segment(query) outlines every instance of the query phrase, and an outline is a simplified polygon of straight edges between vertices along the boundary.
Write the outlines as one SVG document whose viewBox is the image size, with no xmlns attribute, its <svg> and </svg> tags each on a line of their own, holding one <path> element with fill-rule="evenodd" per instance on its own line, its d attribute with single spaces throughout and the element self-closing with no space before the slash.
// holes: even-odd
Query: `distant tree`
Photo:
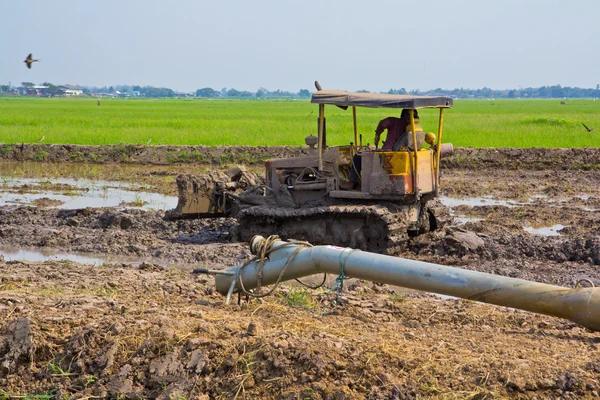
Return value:
<svg viewBox="0 0 600 400">
<path fill-rule="evenodd" d="M 489 88 L 485 87 L 479 90 L 478 90 L 476 94 L 478 97 L 489 98 L 493 97 L 493 91 Z"/>
<path fill-rule="evenodd" d="M 298 96 L 301 98 L 309 98 L 311 95 L 310 91 L 306 89 L 302 89 L 298 92 Z"/>
<path fill-rule="evenodd" d="M 367 90 L 361 89 L 363 90 L 358 90 L 357 93 L 371 93 Z"/>
<path fill-rule="evenodd" d="M 546 98 L 550 97 L 550 92 L 551 94 L 550 88 L 545 86 L 543 86 L 538 89 L 538 96 L 544 98 Z"/>
<path fill-rule="evenodd" d="M 5 92 L 9 92 L 10 90 L 10 86 L 8 85 L 1 85 L 0 87 L 0 91 Z"/>
<path fill-rule="evenodd" d="M 127 85 L 119 85 L 115 87 L 116 90 L 121 92 L 122 93 L 130 94 L 132 91 L 133 90 L 131 86 Z"/>
<path fill-rule="evenodd" d="M 155 98 L 162 97 L 173 97 L 175 96 L 175 92 L 171 89 L 167 88 L 158 88 L 150 86 L 144 86 L 140 92 L 142 96 Z"/>
<path fill-rule="evenodd" d="M 231 89 L 227 90 L 226 95 L 227 97 L 236 98 L 248 98 L 253 97 L 256 95 L 254 93 L 247 91 L 239 91 L 235 89 Z"/>
<path fill-rule="evenodd" d="M 388 94 L 399 94 L 404 95 L 402 94 L 407 94 L 407 92 L 405 88 L 400 88 L 402 89 L 390 89 L 388 92 Z"/>
<path fill-rule="evenodd" d="M 256 95 L 257 98 L 262 98 L 266 97 L 266 95 L 270 92 L 265 88 L 262 87 L 257 90 Z"/>
<path fill-rule="evenodd" d="M 41 84 L 43 85 L 41 86 L 48 86 L 47 93 L 51 95 L 51 96 L 55 96 L 60 94 L 60 91 L 57 86 L 56 86 L 49 82 L 45 82 Z"/>
<path fill-rule="evenodd" d="M 229 97 L 239 97 L 239 96 L 241 92 L 237 90 L 232 88 L 232 89 L 227 90 L 226 94 L 228 98 Z"/>
<path fill-rule="evenodd" d="M 565 97 L 564 91 L 562 87 L 560 85 L 556 85 L 551 87 L 550 88 L 550 96 L 553 98 L 560 98 Z"/>
<path fill-rule="evenodd" d="M 217 97 L 219 96 L 219 92 L 211 88 L 207 87 L 206 88 L 198 89 L 196 92 L 196 96 L 201 97 L 212 98 Z"/>
<path fill-rule="evenodd" d="M 294 97 L 294 94 L 291 93 L 287 91 L 283 91 L 279 89 L 278 89 L 267 94 L 270 96 L 268 97 L 281 98 L 287 98 Z"/>
<path fill-rule="evenodd" d="M 33 88 L 31 87 L 35 86 L 35 84 L 31 82 L 22 82 L 21 85 L 25 88 Z"/>
</svg>

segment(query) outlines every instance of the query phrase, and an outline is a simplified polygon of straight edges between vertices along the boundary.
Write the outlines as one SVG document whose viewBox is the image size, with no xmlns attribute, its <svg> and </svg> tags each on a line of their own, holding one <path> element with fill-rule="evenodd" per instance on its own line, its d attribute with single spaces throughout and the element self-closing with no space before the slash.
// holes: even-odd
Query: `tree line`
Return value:
<svg viewBox="0 0 600 400">
<path fill-rule="evenodd" d="M 470 89 L 458 88 L 449 90 L 439 88 L 427 91 L 413 90 L 407 92 L 405 88 L 397 89 L 391 89 L 386 93 L 395 94 L 428 95 L 435 95 L 452 97 L 457 98 L 505 98 L 509 99 L 522 98 L 600 98 L 600 84 L 596 84 L 596 88 L 563 87 L 560 85 L 548 86 L 544 86 L 536 88 L 528 88 L 496 90 L 485 87 L 480 89 Z"/>
<path fill-rule="evenodd" d="M 301 89 L 297 92 L 293 92 L 281 90 L 269 90 L 263 87 L 259 88 L 255 92 L 224 88 L 218 90 L 208 87 L 202 88 L 190 93 L 178 92 L 169 88 L 134 85 L 115 85 L 101 87 L 85 86 L 81 87 L 85 95 L 104 95 L 124 97 L 138 97 L 161 98 L 188 97 L 245 99 L 297 99 L 310 98 L 312 92 L 307 89 Z M 480 89 L 467 89 L 463 88 L 447 89 L 438 88 L 424 91 L 420 90 L 391 89 L 383 93 L 396 94 L 425 95 L 434 95 L 458 98 L 478 98 L 482 99 L 501 98 L 513 99 L 518 98 L 600 98 L 600 83 L 594 88 L 564 87 L 560 85 L 512 89 L 496 90 L 485 87 Z M 31 88 L 35 86 L 32 82 L 22 82 L 20 86 L 0 85 L 0 93 L 22 95 L 31 94 Z M 45 86 L 43 94 L 49 96 L 55 96 L 61 94 L 57 86 L 47 81 L 38 86 Z M 369 93 L 369 90 L 358 90 L 358 92 Z"/>
</svg>

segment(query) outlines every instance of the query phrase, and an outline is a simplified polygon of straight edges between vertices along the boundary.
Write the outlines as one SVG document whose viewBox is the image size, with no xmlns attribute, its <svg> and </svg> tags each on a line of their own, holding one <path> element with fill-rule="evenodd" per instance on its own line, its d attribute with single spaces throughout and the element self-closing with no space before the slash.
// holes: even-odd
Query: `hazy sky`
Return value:
<svg viewBox="0 0 600 400">
<path fill-rule="evenodd" d="M 96 86 L 123 84 L 151 85 L 185 91 L 208 87 L 256 91 L 259 87 L 296 91 L 302 88 L 312 89 L 315 78 L 327 89 L 386 91 L 391 88 L 422 89 L 463 87 L 500 89 L 552 85 L 594 87 L 599 83 L 600 0 L 508 0 L 498 1 L 474 0 L 430 1 L 374 0 L 272 0 L 180 0 L 166 1 L 138 0 L 0 0 L 0 84 L 18 85 L 23 81 Z M 43 60 L 27 70 L 23 61 L 29 52 Z"/>
</svg>

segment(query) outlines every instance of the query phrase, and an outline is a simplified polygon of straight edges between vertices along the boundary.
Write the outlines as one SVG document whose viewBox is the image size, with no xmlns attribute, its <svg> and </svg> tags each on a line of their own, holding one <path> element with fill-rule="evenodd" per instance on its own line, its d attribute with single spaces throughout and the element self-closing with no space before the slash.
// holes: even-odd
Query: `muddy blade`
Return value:
<svg viewBox="0 0 600 400">
<path fill-rule="evenodd" d="M 214 198 L 214 182 L 198 178 L 191 175 L 180 174 L 176 179 L 178 190 L 178 203 L 175 209 L 167 211 L 165 218 L 170 220 L 191 218 L 214 217 L 223 216 L 223 212 L 219 211 L 215 204 Z"/>
<path fill-rule="evenodd" d="M 348 247 L 381 254 L 397 254 L 402 250 L 408 241 L 406 217 L 404 212 L 383 206 L 337 206 L 317 207 L 305 209 L 276 209 L 265 207 L 254 207 L 244 210 L 238 215 L 239 225 L 239 240 L 244 241 L 250 241 L 254 235 L 259 234 L 263 236 L 276 235 L 285 240 L 295 239 L 307 241 L 315 245 L 334 245 L 344 247 Z"/>
</svg>

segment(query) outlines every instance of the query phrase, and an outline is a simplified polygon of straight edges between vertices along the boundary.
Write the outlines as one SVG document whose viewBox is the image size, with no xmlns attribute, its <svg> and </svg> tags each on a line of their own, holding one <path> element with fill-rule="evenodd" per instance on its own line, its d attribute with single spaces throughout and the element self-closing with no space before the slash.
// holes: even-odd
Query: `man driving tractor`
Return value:
<svg viewBox="0 0 600 400">
<path fill-rule="evenodd" d="M 395 117 L 387 117 L 379 122 L 375 131 L 374 143 L 377 150 L 380 139 L 380 135 L 387 129 L 387 134 L 380 151 L 397 151 L 401 148 L 408 148 L 413 151 L 413 139 L 411 127 L 410 113 L 410 109 L 403 109 L 399 118 Z M 349 180 L 353 182 L 358 182 L 362 166 L 360 153 L 356 153 L 353 158 L 353 166 L 349 174 Z M 423 146 L 425 136 L 421 126 L 417 110 L 415 109 L 413 113 L 415 125 L 415 129 L 417 133 L 417 150 Z"/>
<path fill-rule="evenodd" d="M 380 136 L 383 131 L 387 129 L 387 135 L 385 140 L 381 149 L 383 151 L 396 151 L 402 147 L 408 147 L 412 149 L 412 135 L 407 133 L 412 132 L 411 128 L 410 113 L 408 109 L 403 109 L 400 118 L 390 117 L 384 119 L 380 121 L 375 131 L 374 143 L 377 149 L 380 140 Z M 420 122 L 417 110 L 413 110 L 413 112 L 415 123 L 415 128 L 417 132 L 417 142 L 418 148 L 422 147 L 424 139 L 423 131 L 420 125 Z"/>
</svg>

